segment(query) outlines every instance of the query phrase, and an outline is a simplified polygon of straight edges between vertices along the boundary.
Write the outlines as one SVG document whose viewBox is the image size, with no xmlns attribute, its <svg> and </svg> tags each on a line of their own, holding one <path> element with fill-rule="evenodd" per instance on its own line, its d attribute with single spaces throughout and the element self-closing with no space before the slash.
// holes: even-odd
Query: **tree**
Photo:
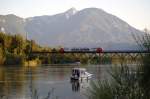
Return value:
<svg viewBox="0 0 150 99">
<path fill-rule="evenodd" d="M 3 50 L 1 46 L 0 49 L 0 65 L 4 63 L 5 57 L 3 53 Z"/>
<path fill-rule="evenodd" d="M 24 41 L 22 36 L 18 34 L 16 36 L 15 34 L 12 38 L 12 41 L 11 46 L 12 44 L 11 48 L 12 52 L 16 54 L 22 54 L 23 52 L 23 50 L 25 47 Z"/>
<path fill-rule="evenodd" d="M 0 44 L 3 49 L 4 53 L 5 51 L 5 44 L 6 46 L 5 39 L 6 37 L 4 33 L 1 32 L 0 35 Z"/>
</svg>

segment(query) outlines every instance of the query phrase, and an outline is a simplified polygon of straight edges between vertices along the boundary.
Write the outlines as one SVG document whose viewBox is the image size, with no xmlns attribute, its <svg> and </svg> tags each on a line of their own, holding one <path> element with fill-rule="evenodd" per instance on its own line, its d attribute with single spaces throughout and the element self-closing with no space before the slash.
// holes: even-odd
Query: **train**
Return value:
<svg viewBox="0 0 150 99">
<path fill-rule="evenodd" d="M 60 48 L 59 51 L 62 52 L 89 52 L 87 51 L 91 52 L 94 51 L 99 52 L 103 52 L 103 48 L 99 48 L 101 47 L 97 48 Z"/>
</svg>

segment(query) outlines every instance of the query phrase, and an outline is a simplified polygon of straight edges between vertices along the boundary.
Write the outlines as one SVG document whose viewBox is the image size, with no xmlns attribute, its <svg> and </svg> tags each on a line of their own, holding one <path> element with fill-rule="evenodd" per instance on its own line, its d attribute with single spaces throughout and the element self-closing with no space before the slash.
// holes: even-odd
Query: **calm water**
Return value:
<svg viewBox="0 0 150 99">
<path fill-rule="evenodd" d="M 96 65 L 98 66 L 93 65 L 89 65 L 87 66 L 81 66 L 85 68 L 86 68 L 88 72 L 93 74 L 93 78 L 92 79 L 88 81 L 86 80 L 81 83 L 75 82 L 76 83 L 72 83 L 70 82 L 71 68 L 72 70 L 73 66 L 48 66 L 30 67 L 31 68 L 25 67 L 19 67 L 15 66 L 7 67 L 1 66 L 0 69 L 0 96 L 5 95 L 3 96 L 7 96 L 10 99 L 31 99 L 32 93 L 36 90 L 39 97 L 39 99 L 42 99 L 47 96 L 49 91 L 51 91 L 51 97 L 61 99 L 86 99 L 86 91 L 89 86 L 90 81 L 99 79 L 103 79 L 107 77 L 108 77 L 107 70 L 111 67 L 107 65 Z"/>
</svg>

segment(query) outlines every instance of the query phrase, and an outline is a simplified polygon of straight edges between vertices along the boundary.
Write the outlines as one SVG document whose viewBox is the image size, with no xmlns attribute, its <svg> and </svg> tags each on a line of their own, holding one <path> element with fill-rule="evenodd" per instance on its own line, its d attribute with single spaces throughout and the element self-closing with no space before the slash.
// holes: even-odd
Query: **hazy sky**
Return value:
<svg viewBox="0 0 150 99">
<path fill-rule="evenodd" d="M 24 17 L 28 17 L 40 15 L 52 15 L 58 13 L 63 12 L 73 7 L 77 9 L 78 10 L 80 10 L 84 8 L 94 7 L 103 9 L 104 10 L 107 12 L 117 16 L 136 28 L 143 30 L 145 27 L 149 29 L 150 29 L 150 0 L 0 0 L 0 14 L 16 14 L 17 16 Z"/>
</svg>

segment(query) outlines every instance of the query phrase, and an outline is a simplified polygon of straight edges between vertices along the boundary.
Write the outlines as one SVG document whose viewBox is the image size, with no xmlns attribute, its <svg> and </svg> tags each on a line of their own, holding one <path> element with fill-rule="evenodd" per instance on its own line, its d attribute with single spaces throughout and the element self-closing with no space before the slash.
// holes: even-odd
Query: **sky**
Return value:
<svg viewBox="0 0 150 99">
<path fill-rule="evenodd" d="M 128 23 L 132 26 L 138 29 L 142 30 L 145 28 L 146 28 L 150 29 L 150 0 L 0 0 L 0 14 L 3 15 L 10 14 L 14 14 L 21 17 L 25 18 L 30 17 L 44 15 L 52 15 L 63 12 L 73 7 L 77 9 L 77 10 L 81 10 L 85 8 L 88 8 L 93 7 L 102 9 L 107 12 L 112 14 L 120 18 Z"/>
</svg>

